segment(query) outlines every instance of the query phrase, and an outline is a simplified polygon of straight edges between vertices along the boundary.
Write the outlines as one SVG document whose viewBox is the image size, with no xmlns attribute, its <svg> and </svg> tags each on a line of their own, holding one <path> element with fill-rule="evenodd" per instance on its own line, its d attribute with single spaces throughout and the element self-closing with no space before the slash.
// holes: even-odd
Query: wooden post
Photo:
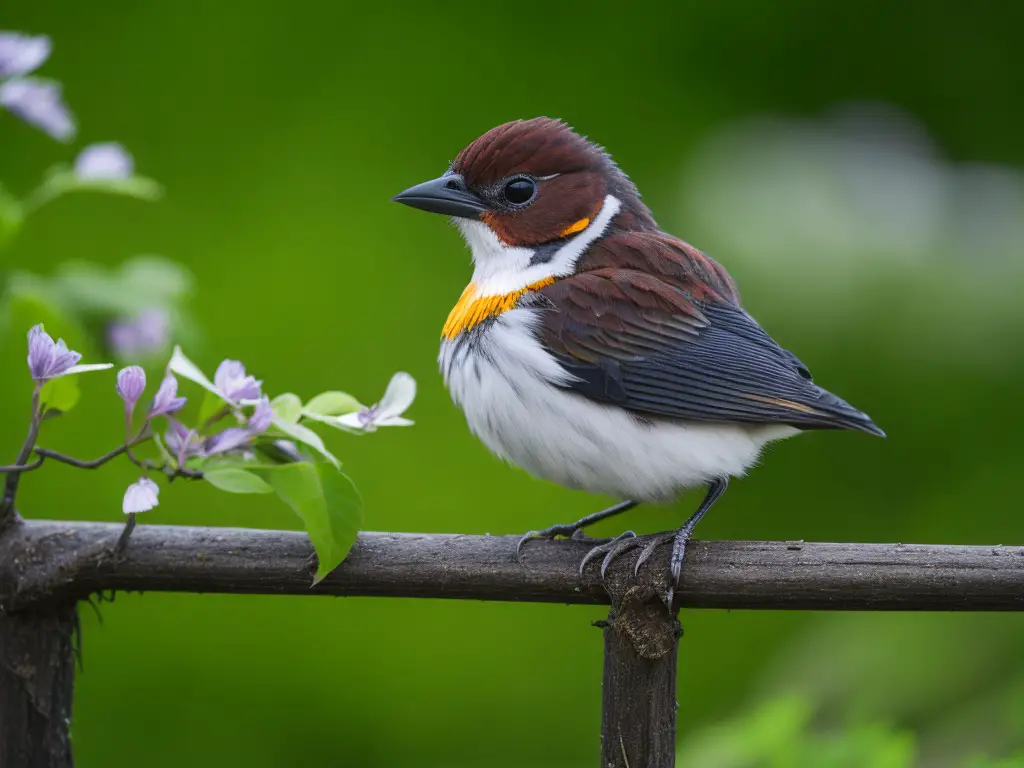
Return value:
<svg viewBox="0 0 1024 768">
<path fill-rule="evenodd" d="M 69 730 L 72 707 L 75 657 L 73 644 L 77 620 L 76 606 L 72 603 L 30 609 L 22 612 L 0 614 L 0 766 L 15 768 L 71 768 L 73 761 Z"/>
<path fill-rule="evenodd" d="M 682 631 L 675 613 L 668 610 L 649 585 L 633 584 L 621 594 L 613 593 L 613 607 L 607 622 L 602 622 L 604 637 L 604 662 L 602 708 L 601 768 L 672 768 L 675 763 L 676 733 L 676 681 L 678 644 Z"/>
</svg>

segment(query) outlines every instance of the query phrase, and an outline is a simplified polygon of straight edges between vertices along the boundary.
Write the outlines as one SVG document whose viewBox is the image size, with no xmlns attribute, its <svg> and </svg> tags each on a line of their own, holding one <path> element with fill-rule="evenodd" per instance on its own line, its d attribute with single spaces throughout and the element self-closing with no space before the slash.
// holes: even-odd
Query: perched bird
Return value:
<svg viewBox="0 0 1024 768">
<path fill-rule="evenodd" d="M 537 476 L 568 487 L 621 498 L 623 502 L 573 523 L 530 532 L 523 537 L 581 536 L 584 527 L 645 502 L 669 502 L 687 489 L 707 485 L 707 497 L 677 532 L 654 538 L 638 556 L 637 571 L 659 545 L 672 541 L 671 584 L 677 584 L 687 543 L 695 526 L 725 490 L 729 480 L 754 465 L 764 444 L 810 429 L 849 429 L 885 436 L 867 415 L 813 383 L 807 367 L 773 340 L 742 307 L 735 284 L 722 266 L 690 244 L 660 230 L 634 185 L 602 149 L 557 120 L 542 117 L 499 125 L 469 144 L 441 177 L 410 188 L 393 198 L 396 202 L 451 217 L 471 249 L 475 272 L 443 327 L 439 364 L 452 398 L 464 411 L 470 428 L 492 452 Z M 602 576 L 613 559 L 637 544 L 629 531 L 591 550 L 581 565 L 603 553 Z"/>
</svg>

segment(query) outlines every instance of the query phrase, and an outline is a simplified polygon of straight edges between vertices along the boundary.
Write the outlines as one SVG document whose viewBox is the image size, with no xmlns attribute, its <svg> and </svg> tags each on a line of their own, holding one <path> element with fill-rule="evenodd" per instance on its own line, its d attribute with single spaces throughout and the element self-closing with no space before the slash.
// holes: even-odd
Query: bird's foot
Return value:
<svg viewBox="0 0 1024 768">
<path fill-rule="evenodd" d="M 664 592 L 660 596 L 664 604 L 671 610 L 674 598 L 674 593 L 679 582 L 686 549 L 692 534 L 692 526 L 684 526 L 673 532 L 662 533 L 652 538 L 644 547 L 637 559 L 634 569 L 634 577 L 638 576 L 640 568 L 646 563 L 659 547 L 670 542 L 673 544 L 669 565 L 670 577 Z"/>
<path fill-rule="evenodd" d="M 585 531 L 581 528 L 575 531 L 569 538 L 573 541 L 577 541 L 590 544 L 600 545 L 610 541 L 609 537 L 593 537 L 585 533 Z"/>
<path fill-rule="evenodd" d="M 694 529 L 707 512 L 725 491 L 728 485 L 728 478 L 718 478 L 710 483 L 704 499 L 698 508 L 677 531 L 656 535 L 641 552 L 634 567 L 634 578 L 638 573 L 640 568 L 654 553 L 659 546 L 672 541 L 673 545 L 669 564 L 670 576 L 668 584 L 661 597 L 668 610 L 673 610 L 674 591 L 678 587 L 686 550 Z"/>
<path fill-rule="evenodd" d="M 544 539 L 551 540 L 559 536 L 568 537 L 574 540 L 601 544 L 610 540 L 606 539 L 595 539 L 588 536 L 582 531 L 585 527 L 626 511 L 636 506 L 638 502 L 629 500 L 592 514 L 588 515 L 573 523 L 555 525 L 545 529 L 526 532 L 519 541 L 516 548 L 516 559 L 521 558 L 522 548 L 529 539 Z"/>
<path fill-rule="evenodd" d="M 558 537 L 567 537 L 576 540 L 588 541 L 592 538 L 587 536 L 578 522 L 570 524 L 558 524 L 545 529 L 529 531 L 522 536 L 517 545 L 516 550 L 516 556 L 518 560 L 521 556 L 522 550 L 526 542 L 533 539 L 548 540 L 552 540 Z"/>
<path fill-rule="evenodd" d="M 586 554 L 579 566 L 579 573 L 582 578 L 587 564 L 598 557 L 604 555 L 600 569 L 600 577 L 604 582 L 608 567 L 617 557 L 639 546 L 636 535 L 633 531 L 628 530 L 613 538 L 608 539 L 594 547 Z"/>
</svg>

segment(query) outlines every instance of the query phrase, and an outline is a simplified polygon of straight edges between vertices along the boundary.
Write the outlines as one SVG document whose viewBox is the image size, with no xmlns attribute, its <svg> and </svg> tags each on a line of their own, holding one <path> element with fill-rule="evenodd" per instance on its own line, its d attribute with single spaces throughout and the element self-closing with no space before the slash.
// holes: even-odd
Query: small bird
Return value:
<svg viewBox="0 0 1024 768">
<path fill-rule="evenodd" d="M 393 201 L 452 218 L 473 253 L 474 273 L 443 327 L 439 363 L 445 382 L 472 430 L 493 453 L 539 477 L 572 488 L 623 499 L 621 503 L 573 522 L 527 533 L 522 540 L 568 536 L 584 539 L 583 528 L 646 502 L 669 502 L 691 487 L 708 487 L 703 502 L 677 531 L 652 538 L 638 556 L 635 573 L 659 546 L 672 541 L 671 584 L 677 585 L 687 545 L 695 526 L 724 492 L 731 477 L 741 476 L 756 461 L 764 445 L 809 429 L 848 429 L 885 437 L 868 416 L 817 385 L 802 362 L 775 342 L 741 306 L 736 286 L 723 267 L 695 247 L 659 229 L 635 186 L 605 151 L 558 120 L 540 117 L 496 126 L 466 147 L 441 177 L 404 190 Z M 601 576 L 615 558 L 638 545 L 631 530 L 590 549 L 580 568 L 603 553 Z"/>
</svg>

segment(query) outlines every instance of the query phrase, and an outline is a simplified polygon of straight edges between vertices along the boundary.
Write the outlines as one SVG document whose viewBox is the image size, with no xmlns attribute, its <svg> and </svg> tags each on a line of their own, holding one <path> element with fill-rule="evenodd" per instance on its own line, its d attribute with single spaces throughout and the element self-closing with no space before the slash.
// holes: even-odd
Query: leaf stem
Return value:
<svg viewBox="0 0 1024 768">
<path fill-rule="evenodd" d="M 200 429 L 203 430 L 207 429 L 231 413 L 231 409 L 229 405 L 225 405 L 218 411 L 213 414 L 205 421 Z"/>
</svg>

